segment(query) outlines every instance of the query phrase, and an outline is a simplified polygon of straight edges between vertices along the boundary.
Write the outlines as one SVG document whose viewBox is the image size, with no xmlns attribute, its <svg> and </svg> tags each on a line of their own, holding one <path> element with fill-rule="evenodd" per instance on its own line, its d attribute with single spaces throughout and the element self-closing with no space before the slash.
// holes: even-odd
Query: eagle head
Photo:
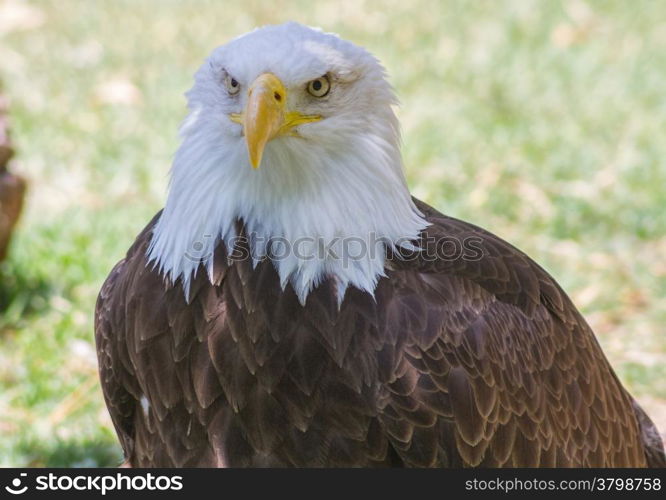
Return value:
<svg viewBox="0 0 666 500">
<path fill-rule="evenodd" d="M 341 301 L 349 284 L 372 293 L 385 268 L 387 248 L 408 245 L 426 224 L 412 202 L 403 174 L 400 150 L 399 125 L 393 109 L 396 99 L 382 66 L 368 51 L 337 36 L 292 22 L 282 25 L 259 28 L 214 50 L 195 75 L 195 84 L 187 94 L 189 113 L 181 128 L 182 143 L 173 162 L 168 200 L 153 235 L 148 257 L 172 280 L 182 279 L 187 296 L 190 280 L 201 266 L 211 271 L 214 251 L 222 240 L 231 251 L 237 242 L 239 221 L 250 242 L 254 263 L 266 258 L 272 259 L 283 287 L 291 284 L 303 304 L 310 290 L 326 278 L 335 280 Z"/>
</svg>

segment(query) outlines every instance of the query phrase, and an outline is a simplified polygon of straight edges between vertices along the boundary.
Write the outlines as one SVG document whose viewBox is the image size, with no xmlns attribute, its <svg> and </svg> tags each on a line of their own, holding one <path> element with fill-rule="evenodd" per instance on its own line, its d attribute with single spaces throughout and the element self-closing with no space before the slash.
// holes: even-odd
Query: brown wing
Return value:
<svg viewBox="0 0 666 500">
<path fill-rule="evenodd" d="M 135 256 L 147 239 L 150 229 L 159 215 L 159 213 L 137 238 L 136 242 L 129 250 L 125 259 L 116 264 L 103 285 L 98 296 L 95 311 L 95 336 L 101 385 L 108 410 L 127 459 L 132 456 L 135 446 L 135 415 L 140 409 L 140 399 L 142 395 L 127 344 L 127 333 L 131 326 L 127 317 L 126 297 L 130 290 L 132 273 L 135 269 Z"/>
<path fill-rule="evenodd" d="M 384 355 L 391 365 L 393 375 L 384 394 L 382 421 L 398 454 L 409 466 L 456 465 L 493 467 L 582 466 L 646 466 L 646 450 L 633 401 L 617 379 L 587 324 L 561 289 L 549 275 L 518 250 L 479 228 L 444 216 L 424 204 L 417 203 L 432 224 L 422 246 L 453 237 L 461 242 L 474 237 L 484 252 L 481 258 L 472 254 L 464 258 L 397 262 L 391 278 L 398 289 L 389 305 L 387 330 L 395 332 L 396 341 Z M 651 465 L 657 465 L 664 452 L 653 447 Z M 648 430 L 654 425 L 645 417 L 644 425 Z M 398 332 L 409 331 L 404 338 Z"/>
<path fill-rule="evenodd" d="M 130 372 L 120 363 L 118 351 L 124 349 L 115 337 L 114 324 L 123 324 L 116 321 L 118 316 L 114 309 L 113 293 L 119 277 L 125 263 L 123 259 L 116 265 L 105 282 L 98 296 L 95 314 L 95 333 L 100 380 L 106 404 L 127 459 L 134 447 L 134 441 L 133 418 L 136 406 L 136 402 L 123 384 L 123 379 L 127 379 Z"/>
</svg>

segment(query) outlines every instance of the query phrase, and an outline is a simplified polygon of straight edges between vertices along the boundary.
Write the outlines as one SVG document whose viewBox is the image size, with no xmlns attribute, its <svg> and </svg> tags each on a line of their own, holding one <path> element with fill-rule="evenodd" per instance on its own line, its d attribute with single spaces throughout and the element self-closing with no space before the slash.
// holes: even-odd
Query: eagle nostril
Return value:
<svg viewBox="0 0 666 500">
<path fill-rule="evenodd" d="M 282 95 L 278 92 L 274 92 L 274 97 L 276 101 L 280 102 L 282 99 Z"/>
</svg>

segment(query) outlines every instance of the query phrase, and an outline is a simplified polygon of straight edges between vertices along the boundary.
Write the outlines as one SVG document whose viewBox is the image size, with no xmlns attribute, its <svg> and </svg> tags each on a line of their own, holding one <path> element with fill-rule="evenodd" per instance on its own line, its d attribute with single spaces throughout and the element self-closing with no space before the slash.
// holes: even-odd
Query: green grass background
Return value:
<svg viewBox="0 0 666 500">
<path fill-rule="evenodd" d="M 292 19 L 326 28 L 369 48 L 384 62 L 400 97 L 407 175 L 413 193 L 449 214 L 483 226 L 516 244 L 548 269 L 568 291 L 587 318 L 624 383 L 666 432 L 666 3 L 657 1 L 507 1 L 347 0 L 332 2 L 296 1 L 36 1 L 0 0 L 0 76 L 10 97 L 14 138 L 19 151 L 16 166 L 30 181 L 30 192 L 9 260 L 0 266 L 0 465 L 37 466 L 116 465 L 121 456 L 98 386 L 92 329 L 94 300 L 104 278 L 164 200 L 170 161 L 177 146 L 177 127 L 185 112 L 183 93 L 190 86 L 193 72 L 212 48 L 258 25 Z"/>
</svg>

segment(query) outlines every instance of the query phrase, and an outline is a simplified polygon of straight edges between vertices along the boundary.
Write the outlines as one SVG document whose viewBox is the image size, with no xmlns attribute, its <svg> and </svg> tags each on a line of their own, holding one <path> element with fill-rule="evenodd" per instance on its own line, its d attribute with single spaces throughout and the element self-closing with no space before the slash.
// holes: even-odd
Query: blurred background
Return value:
<svg viewBox="0 0 666 500">
<path fill-rule="evenodd" d="M 9 101 L 12 135 L 17 154 L 12 168 L 28 180 L 27 200 L 6 261 L 0 264 L 0 466 L 115 466 L 122 458 L 99 388 L 93 334 L 93 307 L 102 281 L 165 199 L 170 161 L 178 145 L 177 126 L 186 113 L 183 92 L 190 88 L 192 75 L 213 47 L 259 25 L 292 19 L 319 26 L 367 47 L 384 62 L 400 97 L 407 176 L 413 193 L 448 214 L 481 225 L 521 248 L 554 275 L 586 316 L 620 378 L 666 433 L 666 56 L 666 3 L 649 1 L 491 1 L 366 0 L 266 2 L 175 1 L 0 0 L 0 78 Z"/>
</svg>

